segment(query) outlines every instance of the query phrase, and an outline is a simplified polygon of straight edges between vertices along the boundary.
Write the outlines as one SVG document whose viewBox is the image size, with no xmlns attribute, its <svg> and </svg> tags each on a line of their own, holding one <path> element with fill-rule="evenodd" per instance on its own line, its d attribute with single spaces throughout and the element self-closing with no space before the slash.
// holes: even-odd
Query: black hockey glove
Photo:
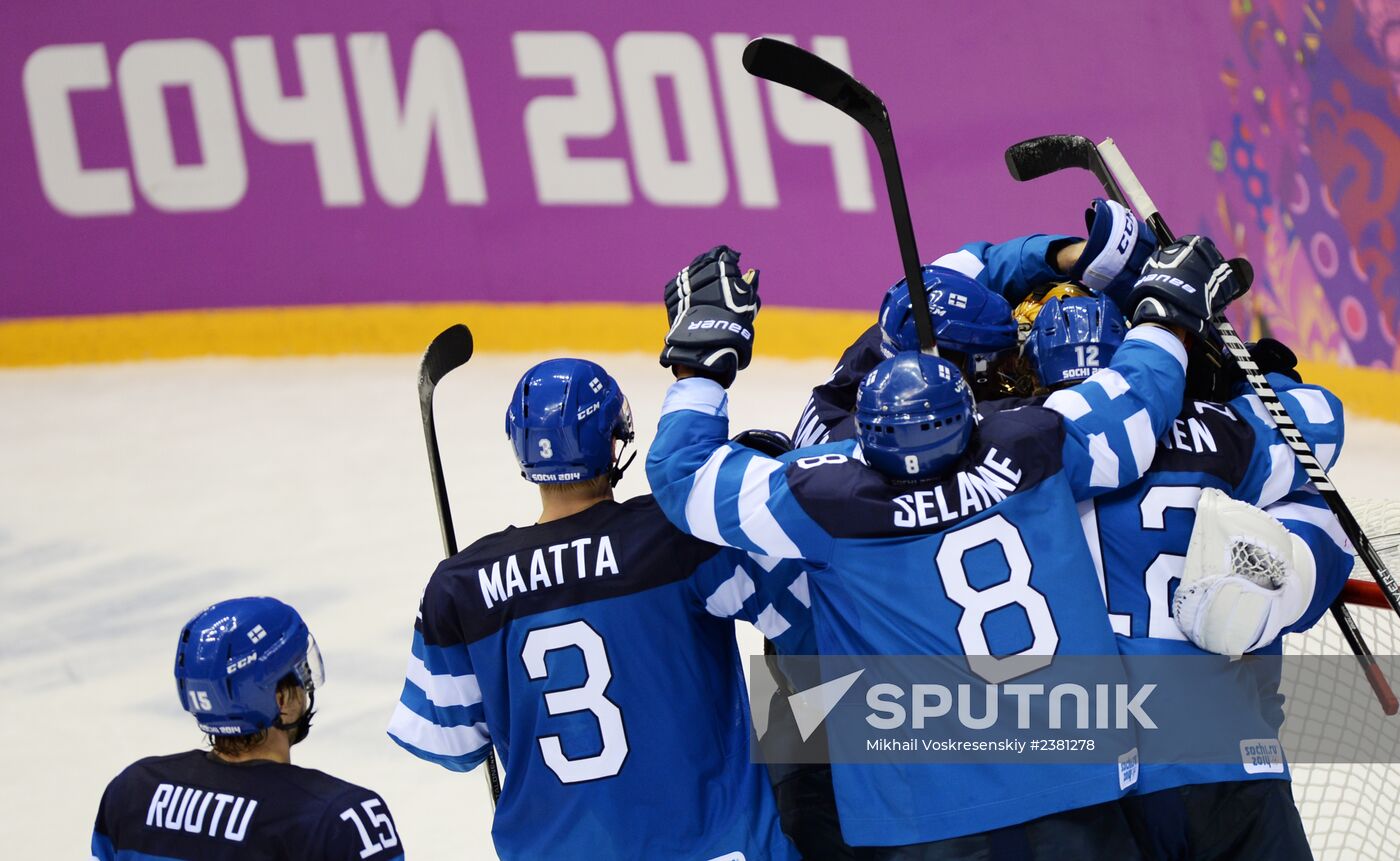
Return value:
<svg viewBox="0 0 1400 861">
<path fill-rule="evenodd" d="M 1252 268 L 1242 257 L 1227 261 L 1208 237 L 1187 235 L 1153 253 L 1128 297 L 1127 305 L 1133 323 L 1153 322 L 1178 327 L 1198 337 L 1214 340 L 1215 336 L 1210 320 L 1233 300 L 1247 291 L 1252 281 Z"/>
<path fill-rule="evenodd" d="M 738 371 L 748 366 L 752 353 L 753 331 L 742 316 L 721 308 L 710 306 L 690 307 L 679 316 L 666 337 L 659 362 L 665 367 L 680 366 L 690 368 L 700 375 L 714 379 L 727 389 L 732 384 Z"/>
<path fill-rule="evenodd" d="M 771 457 L 776 458 L 793 450 L 793 442 L 788 435 L 780 431 L 765 429 L 750 429 L 741 432 L 733 437 L 732 441 Z"/>
<path fill-rule="evenodd" d="M 1276 339 L 1265 337 L 1256 342 L 1250 342 L 1245 344 L 1262 374 L 1280 374 L 1298 383 L 1302 382 L 1301 375 L 1296 369 L 1298 360 L 1296 354 L 1286 345 Z"/>
<path fill-rule="evenodd" d="M 740 253 L 721 244 L 698 256 L 666 285 L 664 297 L 667 311 L 668 324 L 674 326 L 676 317 L 690 307 L 708 305 L 723 308 L 741 317 L 747 315 L 743 322 L 751 324 L 761 304 L 758 297 L 758 272 L 754 270 L 746 276 L 738 264 Z"/>
<path fill-rule="evenodd" d="M 670 327 L 659 361 L 664 367 L 683 366 L 714 379 L 727 388 L 733 381 L 738 371 L 748 366 L 752 356 L 753 320 L 760 306 L 757 270 L 742 275 L 738 264 L 739 254 L 726 246 L 718 246 L 698 257 L 665 286 L 665 299 Z"/>
</svg>

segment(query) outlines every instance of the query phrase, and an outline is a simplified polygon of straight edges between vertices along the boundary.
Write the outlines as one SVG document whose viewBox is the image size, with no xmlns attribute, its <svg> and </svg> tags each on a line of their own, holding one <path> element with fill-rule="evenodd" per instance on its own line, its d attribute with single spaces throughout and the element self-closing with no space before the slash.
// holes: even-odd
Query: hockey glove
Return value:
<svg viewBox="0 0 1400 861">
<path fill-rule="evenodd" d="M 1097 197 L 1084 214 L 1088 235 L 1086 245 L 1068 275 L 1091 290 L 1106 295 L 1122 309 L 1133 286 L 1147 260 L 1157 248 L 1158 241 L 1150 227 L 1119 203 Z"/>
<path fill-rule="evenodd" d="M 793 450 L 794 446 L 790 437 L 781 431 L 762 429 L 750 429 L 741 432 L 734 437 L 732 441 L 771 457 L 776 458 Z"/>
<path fill-rule="evenodd" d="M 708 305 L 725 309 L 750 325 L 761 304 L 758 297 L 758 271 L 742 272 L 738 262 L 740 254 L 726 246 L 717 246 L 698 256 L 666 285 L 664 297 L 667 311 L 668 325 L 674 326 L 677 316 L 689 308 Z"/>
<path fill-rule="evenodd" d="M 748 366 L 752 353 L 753 331 L 744 317 L 722 308 L 707 305 L 689 308 L 680 314 L 666 337 L 660 361 L 664 367 L 682 366 L 715 380 L 727 389 L 732 383 L 738 371 Z"/>
<path fill-rule="evenodd" d="M 1214 330 L 1209 321 L 1233 300 L 1247 291 L 1253 279 L 1252 267 L 1242 257 L 1226 261 L 1211 240 L 1203 236 L 1183 236 L 1177 242 L 1153 252 L 1127 298 L 1132 323 L 1152 322 L 1179 327 L 1198 337 L 1214 338 Z"/>
<path fill-rule="evenodd" d="M 1202 492 L 1180 582 L 1171 605 L 1178 626 L 1190 641 L 1206 651 L 1229 655 L 1239 655 L 1268 645 L 1305 613 L 1316 587 L 1316 564 L 1305 543 L 1263 510 L 1230 498 L 1217 489 L 1209 488 Z"/>
<path fill-rule="evenodd" d="M 732 383 L 738 370 L 747 367 L 751 358 L 753 338 L 753 319 L 759 309 L 758 273 L 755 269 L 740 275 L 739 254 L 726 246 L 717 246 L 696 258 L 665 286 L 665 300 L 670 327 L 659 362 L 665 367 L 684 366 L 719 382 L 726 388 Z"/>
</svg>

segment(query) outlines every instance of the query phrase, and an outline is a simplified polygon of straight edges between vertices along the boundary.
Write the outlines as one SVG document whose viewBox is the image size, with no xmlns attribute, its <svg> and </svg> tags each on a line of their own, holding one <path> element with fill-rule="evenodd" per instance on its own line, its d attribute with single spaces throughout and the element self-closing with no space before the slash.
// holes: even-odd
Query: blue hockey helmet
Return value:
<svg viewBox="0 0 1400 861">
<path fill-rule="evenodd" d="M 1036 316 L 1024 346 L 1025 354 L 1035 372 L 1041 387 L 1049 389 L 1083 380 L 1108 363 L 1124 339 L 1127 327 L 1121 313 L 1115 304 L 1105 296 L 1050 298 Z"/>
<path fill-rule="evenodd" d="M 973 279 L 955 270 L 935 265 L 922 266 L 923 281 L 927 292 L 935 338 L 941 351 L 952 351 L 970 356 L 995 354 L 1017 345 L 1017 329 L 1010 306 L 1005 299 Z M 887 291 L 880 310 L 879 323 L 882 333 L 882 350 L 888 358 L 899 352 L 919 349 L 907 279 L 902 279 Z"/>
<path fill-rule="evenodd" d="M 895 479 L 914 480 L 937 474 L 954 461 L 969 444 L 975 425 L 975 403 L 970 389 L 957 367 L 947 360 L 908 350 L 883 361 L 863 379 L 858 391 L 855 414 L 858 438 L 867 464 Z"/>
<path fill-rule="evenodd" d="M 505 427 L 524 477 L 535 483 L 559 483 L 584 481 L 607 473 L 615 484 L 625 466 L 614 469 L 614 440 L 631 441 L 634 435 L 629 403 L 614 379 L 598 364 L 583 359 L 561 358 L 544 361 L 528 370 L 518 382 L 505 417 Z"/>
<path fill-rule="evenodd" d="M 182 707 L 196 717 L 200 729 L 214 737 L 252 734 L 271 727 L 295 730 L 294 743 L 306 735 L 315 692 L 325 681 L 320 651 L 302 618 L 293 607 L 271 597 L 248 597 L 221 601 L 200 612 L 183 627 L 177 648 L 174 671 Z M 297 723 L 282 725 L 276 697 L 277 688 L 288 677 L 307 691 L 310 702 Z"/>
</svg>

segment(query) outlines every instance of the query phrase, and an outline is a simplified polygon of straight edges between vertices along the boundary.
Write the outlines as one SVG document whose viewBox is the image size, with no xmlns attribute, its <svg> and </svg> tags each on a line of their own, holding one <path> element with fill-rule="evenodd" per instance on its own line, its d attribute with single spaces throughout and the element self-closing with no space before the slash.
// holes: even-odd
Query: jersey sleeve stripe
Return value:
<svg viewBox="0 0 1400 861">
<path fill-rule="evenodd" d="M 1336 460 L 1338 449 L 1338 445 L 1334 443 L 1323 443 L 1315 446 L 1314 450 L 1314 454 L 1323 465 L 1325 469 L 1331 469 Z"/>
<path fill-rule="evenodd" d="M 1268 476 L 1260 492 L 1260 496 L 1255 504 L 1260 507 L 1267 507 L 1281 499 L 1291 491 L 1296 469 L 1296 459 L 1290 447 L 1284 443 L 1277 443 L 1269 446 L 1270 463 Z"/>
<path fill-rule="evenodd" d="M 1145 409 L 1140 409 L 1125 420 L 1124 427 L 1128 437 L 1136 469 L 1134 480 L 1147 472 L 1155 456 L 1156 443 L 1151 424 L 1151 418 Z"/>
<path fill-rule="evenodd" d="M 716 381 L 700 377 L 693 377 L 677 381 L 670 386 L 664 399 L 660 416 L 683 410 L 690 410 L 713 416 L 727 416 L 727 393 Z"/>
<path fill-rule="evenodd" d="M 782 560 L 780 557 L 772 556 L 768 556 L 756 553 L 750 552 L 749 557 L 761 567 L 765 572 L 772 572 Z"/>
<path fill-rule="evenodd" d="M 1168 331 L 1159 327 L 1150 325 L 1142 325 L 1131 328 L 1125 337 L 1125 342 L 1138 340 L 1147 341 L 1162 349 L 1176 359 L 1184 372 L 1187 365 L 1187 358 L 1185 348 L 1181 341 Z"/>
<path fill-rule="evenodd" d="M 388 729 L 390 735 L 413 752 L 421 751 L 440 757 L 461 758 L 480 751 L 489 743 L 489 735 L 485 721 L 470 725 L 452 726 L 442 726 L 426 719 L 401 702 L 396 707 Z"/>
<path fill-rule="evenodd" d="M 1315 389 L 1300 387 L 1279 393 L 1281 399 L 1290 407 L 1289 412 L 1296 417 L 1301 412 L 1308 422 L 1315 424 L 1329 424 L 1335 421 L 1335 414 L 1323 393 Z M 1296 402 L 1298 406 L 1298 410 L 1293 409 L 1290 400 Z"/>
<path fill-rule="evenodd" d="M 1091 408 L 1089 403 L 1081 393 L 1072 389 L 1064 389 L 1051 394 L 1044 403 L 1045 407 L 1054 411 L 1072 421 L 1077 420 L 1088 414 Z"/>
<path fill-rule="evenodd" d="M 1267 509 L 1267 513 L 1279 520 L 1294 520 L 1308 523 L 1320 529 L 1338 546 L 1348 552 L 1355 552 L 1336 516 L 1327 508 L 1320 508 L 1300 502 L 1286 502 L 1271 506 Z"/>
<path fill-rule="evenodd" d="M 1105 392 L 1110 400 L 1117 399 L 1131 390 L 1128 383 L 1120 373 L 1110 368 L 1105 368 L 1091 375 L 1086 382 L 1096 384 Z"/>
<path fill-rule="evenodd" d="M 410 681 L 405 683 L 400 699 L 400 704 L 427 720 L 441 727 L 472 726 L 484 720 L 484 706 L 479 703 L 468 705 L 446 705 L 434 702 L 426 691 Z"/>
<path fill-rule="evenodd" d="M 957 271 L 971 278 L 976 278 L 986 268 L 985 264 L 977 255 L 966 249 L 961 249 L 957 251 L 943 255 L 933 261 L 933 265 L 939 266 Z"/>
<path fill-rule="evenodd" d="M 705 609 L 712 615 L 723 618 L 731 618 L 740 611 L 745 601 L 755 593 L 756 589 L 754 582 L 741 566 L 736 566 L 733 576 L 724 581 L 705 601 Z"/>
<path fill-rule="evenodd" d="M 785 467 L 780 461 L 755 456 L 747 463 L 738 500 L 739 526 L 744 535 L 767 556 L 775 556 L 783 558 L 799 558 L 802 554 L 767 507 L 771 496 L 771 476 Z"/>
<path fill-rule="evenodd" d="M 788 587 L 789 590 L 804 607 L 811 608 L 811 603 L 807 575 L 806 571 L 802 571 L 793 581 Z"/>
<path fill-rule="evenodd" d="M 1090 483 L 1092 487 L 1116 487 L 1120 486 L 1119 469 L 1119 459 L 1104 433 L 1088 435 L 1089 448 L 1092 464 Z"/>
<path fill-rule="evenodd" d="M 423 664 L 428 672 L 436 676 L 471 676 L 473 672 L 466 645 L 444 646 L 435 646 L 427 645 L 420 630 L 415 629 L 412 647 L 412 656 Z"/>
<path fill-rule="evenodd" d="M 407 679 L 424 691 L 433 702 L 442 706 L 467 706 L 481 702 L 481 691 L 476 677 L 470 670 L 470 663 L 465 657 L 465 647 L 446 648 L 425 646 L 421 633 L 414 632 L 413 653 L 408 662 L 406 674 Z M 433 666 L 429 667 L 426 656 L 433 660 Z"/>
<path fill-rule="evenodd" d="M 779 613 L 773 605 L 768 605 L 756 618 L 754 625 L 768 640 L 775 640 L 791 627 L 791 623 Z"/>
<path fill-rule="evenodd" d="M 406 679 L 422 690 L 427 698 L 436 705 L 445 707 L 456 706 L 468 706 L 479 704 L 482 700 L 479 684 L 474 675 L 433 675 L 422 662 L 415 658 L 410 658 L 406 673 Z"/>
<path fill-rule="evenodd" d="M 715 507 L 715 491 L 721 468 L 732 450 L 726 446 L 721 446 L 711 455 L 696 473 L 685 505 L 685 519 L 691 534 L 700 539 L 717 544 L 725 544 L 719 529 Z"/>
</svg>

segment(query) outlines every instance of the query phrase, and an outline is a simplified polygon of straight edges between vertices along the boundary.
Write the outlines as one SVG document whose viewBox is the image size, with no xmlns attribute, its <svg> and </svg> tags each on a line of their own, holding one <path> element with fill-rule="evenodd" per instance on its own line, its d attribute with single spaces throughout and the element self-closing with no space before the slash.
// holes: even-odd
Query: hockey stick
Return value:
<svg viewBox="0 0 1400 861">
<path fill-rule="evenodd" d="M 458 550 L 438 444 L 433 409 L 433 399 L 436 386 L 451 371 L 467 363 L 473 354 L 474 344 L 470 330 L 464 324 L 455 324 L 437 335 L 428 346 L 421 360 L 418 381 L 418 392 L 426 446 L 444 548 L 445 557 L 452 557 Z M 493 811 L 500 796 L 500 778 L 494 751 L 488 744 L 486 759 L 486 773 Z"/>
<path fill-rule="evenodd" d="M 1096 176 L 1110 198 L 1136 209 L 1164 245 L 1176 241 L 1173 233 L 1110 137 L 1097 145 L 1079 135 L 1051 135 L 1020 142 L 1006 149 L 1005 160 L 1013 178 L 1022 182 L 1070 167 L 1088 170 Z M 1391 609 L 1400 614 L 1400 586 L 1361 529 L 1315 455 L 1229 321 L 1219 313 L 1211 321 L 1227 349 L 1266 408 L 1301 465 L 1336 516 L 1345 533 L 1372 574 Z M 1346 606 L 1340 595 L 1330 609 L 1387 715 L 1393 715 L 1400 711 L 1400 704 Z"/>
<path fill-rule="evenodd" d="M 797 90 L 825 102 L 858 122 L 869 134 L 880 157 L 906 281 L 909 287 L 916 328 L 921 351 L 938 356 L 910 212 L 888 112 L 882 100 L 848 73 L 814 54 L 788 43 L 766 37 L 752 40 L 743 51 L 742 64 L 750 74 Z"/>
</svg>

